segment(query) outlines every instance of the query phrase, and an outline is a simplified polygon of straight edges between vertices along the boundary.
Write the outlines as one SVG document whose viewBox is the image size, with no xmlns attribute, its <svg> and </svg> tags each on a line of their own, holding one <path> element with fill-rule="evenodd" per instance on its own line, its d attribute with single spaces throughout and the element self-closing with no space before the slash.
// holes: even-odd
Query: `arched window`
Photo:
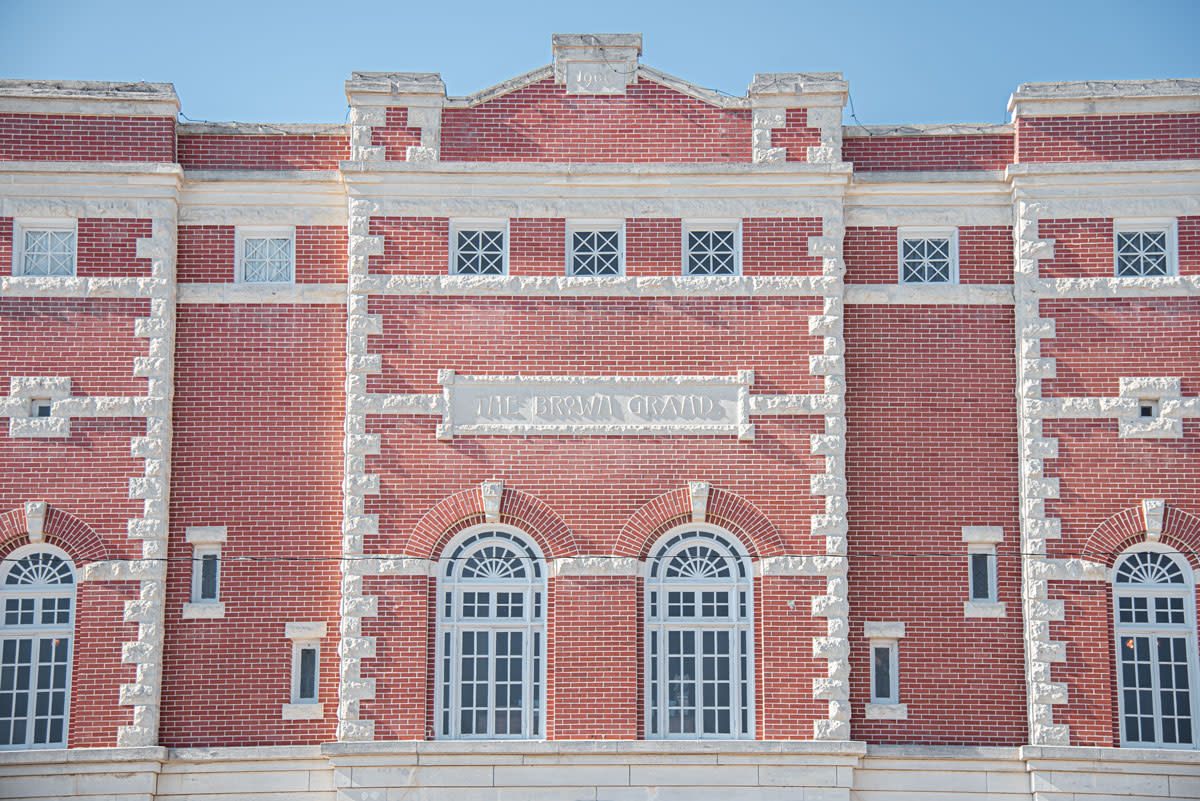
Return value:
<svg viewBox="0 0 1200 801">
<path fill-rule="evenodd" d="M 0 626 L 0 748 L 12 749 L 65 747 L 69 706 L 69 689 L 75 581 L 73 568 L 66 554 L 44 546 L 31 546 L 14 551 L 0 565 L 0 597 L 3 607 L 3 620 Z"/>
<path fill-rule="evenodd" d="M 1127 746 L 1181 748 L 1195 748 L 1196 695 L 1192 686 L 1196 676 L 1195 606 L 1192 572 L 1183 557 L 1161 546 L 1142 545 L 1118 558 L 1113 583 L 1122 744 Z"/>
<path fill-rule="evenodd" d="M 646 587 L 646 731 L 649 738 L 753 738 L 752 585 L 749 560 L 743 548 L 730 535 L 717 529 L 693 525 L 667 534 L 651 552 Z"/>
<path fill-rule="evenodd" d="M 439 736 L 451 738 L 506 738 L 531 739 L 543 737 L 544 717 L 545 570 L 541 553 L 528 538 L 517 530 L 490 526 L 470 529 L 452 542 L 439 566 L 437 659 L 438 671 L 437 715 Z"/>
</svg>

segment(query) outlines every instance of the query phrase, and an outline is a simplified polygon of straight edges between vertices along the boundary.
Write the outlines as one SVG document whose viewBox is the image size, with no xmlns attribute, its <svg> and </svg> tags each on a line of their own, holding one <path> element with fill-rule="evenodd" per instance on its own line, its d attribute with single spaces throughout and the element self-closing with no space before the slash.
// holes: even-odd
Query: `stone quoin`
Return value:
<svg viewBox="0 0 1200 801">
<path fill-rule="evenodd" d="M 1021 84 L 1009 99 L 1010 124 L 859 126 L 842 119 L 849 86 L 838 73 L 760 73 L 742 98 L 714 92 L 642 64 L 640 34 L 555 34 L 551 64 L 466 97 L 449 97 L 438 73 L 352 73 L 347 125 L 185 123 L 171 84 L 0 79 L 0 409 L 9 422 L 0 450 L 0 797 L 195 801 L 239 798 L 380 801 L 395 799 L 995 799 L 1061 801 L 1200 797 L 1197 596 L 1200 550 L 1200 79 Z"/>
</svg>

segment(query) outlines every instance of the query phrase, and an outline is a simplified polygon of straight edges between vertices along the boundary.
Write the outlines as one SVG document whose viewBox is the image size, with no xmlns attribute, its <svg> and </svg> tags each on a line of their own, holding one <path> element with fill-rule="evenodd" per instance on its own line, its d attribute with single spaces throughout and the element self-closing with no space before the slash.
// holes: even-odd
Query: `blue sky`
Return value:
<svg viewBox="0 0 1200 801">
<path fill-rule="evenodd" d="M 58 1 L 54 0 L 0 0 L 0 77 L 174 82 L 187 118 L 215 121 L 342 122 L 347 114 L 343 83 L 353 69 L 440 72 L 451 95 L 468 94 L 550 62 L 551 32 L 640 32 L 644 34 L 643 62 L 703 86 L 741 95 L 756 72 L 841 71 L 848 78 L 857 119 L 866 124 L 929 122 L 1005 122 L 1008 95 L 1023 81 L 1200 77 L 1200 0 L 953 2 L 941 0 L 747 2 L 587 0 L 506 2 L 404 2 L 173 0 Z"/>
</svg>

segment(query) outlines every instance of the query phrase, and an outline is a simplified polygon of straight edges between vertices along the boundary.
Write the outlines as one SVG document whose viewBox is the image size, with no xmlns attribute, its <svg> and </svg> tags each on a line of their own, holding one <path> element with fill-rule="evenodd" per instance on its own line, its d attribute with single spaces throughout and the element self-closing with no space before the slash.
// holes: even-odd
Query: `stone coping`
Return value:
<svg viewBox="0 0 1200 801">
<path fill-rule="evenodd" d="M 177 125 L 177 133 L 181 135 L 269 136 L 348 136 L 350 127 L 346 124 L 290 123 L 231 122 L 182 122 Z"/>
<path fill-rule="evenodd" d="M 761 741 L 719 740 L 684 741 L 676 740 L 585 740 L 537 741 L 496 741 L 446 740 L 442 741 L 407 741 L 340 743 L 326 743 L 321 746 L 322 755 L 333 757 L 365 757 L 398 754 L 563 754 L 636 754 L 674 756 L 693 754 L 800 755 L 861 758 L 867 751 L 867 744 L 856 741 Z"/>
<path fill-rule="evenodd" d="M 0 766 L 31 764 L 60 764 L 114 762 L 130 763 L 135 762 L 158 762 L 167 761 L 169 751 L 164 747 L 152 746 L 140 747 L 45 749 L 0 751 Z"/>
</svg>

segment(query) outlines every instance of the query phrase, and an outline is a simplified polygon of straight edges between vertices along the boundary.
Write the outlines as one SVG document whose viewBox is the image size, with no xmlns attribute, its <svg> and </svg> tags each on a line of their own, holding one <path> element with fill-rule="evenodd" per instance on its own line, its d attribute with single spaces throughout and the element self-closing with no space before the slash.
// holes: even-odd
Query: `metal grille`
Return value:
<svg viewBox="0 0 1200 801">
<path fill-rule="evenodd" d="M 1168 274 L 1167 239 L 1167 231 L 1132 231 L 1116 233 L 1116 273 L 1118 277 L 1163 276 Z"/>
<path fill-rule="evenodd" d="M 951 281 L 952 273 L 951 240 L 944 238 L 924 238 L 902 240 L 902 280 L 907 283 L 947 283 Z"/>
<path fill-rule="evenodd" d="M 577 276 L 596 275 L 616 275 L 620 274 L 619 232 L 615 230 L 572 231 L 572 274 Z"/>
<path fill-rule="evenodd" d="M 504 271 L 504 232 L 497 230 L 463 230 L 457 232 L 456 242 L 455 273 L 467 275 L 501 275 Z"/>
<path fill-rule="evenodd" d="M 687 275 L 734 275 L 736 271 L 736 257 L 734 232 L 729 230 L 687 231 Z"/>
<path fill-rule="evenodd" d="M 45 230 L 29 230 L 24 232 L 24 248 L 23 269 L 24 275 L 51 276 L 70 276 L 75 274 L 75 233 L 71 231 Z"/>
<path fill-rule="evenodd" d="M 266 238 L 245 238 L 244 243 L 243 280 L 247 282 L 258 282 L 273 283 L 288 282 L 292 280 L 292 242 L 290 238 L 264 237 Z"/>
</svg>

